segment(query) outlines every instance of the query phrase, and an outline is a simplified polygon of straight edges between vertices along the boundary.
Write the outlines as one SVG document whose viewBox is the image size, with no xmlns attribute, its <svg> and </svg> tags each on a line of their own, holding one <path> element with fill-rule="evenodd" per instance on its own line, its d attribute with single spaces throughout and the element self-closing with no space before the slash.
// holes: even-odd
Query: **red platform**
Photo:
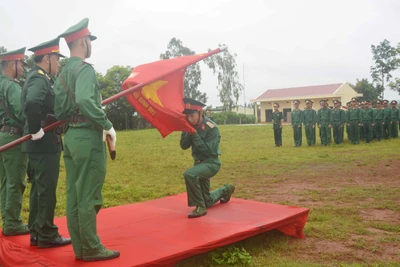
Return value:
<svg viewBox="0 0 400 267">
<path fill-rule="evenodd" d="M 140 203 L 115 207 L 101 210 L 98 216 L 98 232 L 102 242 L 108 249 L 119 250 L 121 254 L 120 258 L 107 261 L 89 263 L 75 260 L 71 246 L 48 249 L 41 249 L 29 246 L 29 236 L 21 236 L 7 237 L 0 235 L 0 266 L 4 267 L 31 266 L 113 266 L 144 266 L 155 265 L 172 266 L 183 259 L 212 250 L 219 247 L 236 242 L 273 229 L 277 229 L 285 234 L 299 238 L 304 237 L 303 229 L 307 219 L 309 210 L 305 208 L 295 207 L 258 202 L 234 198 L 226 204 L 217 204 L 210 208 L 206 216 L 194 219 L 188 219 L 187 215 L 193 208 L 187 207 L 186 192 L 177 195 Z M 61 234 L 69 237 L 66 225 L 66 218 L 62 217 L 55 220 Z"/>
</svg>

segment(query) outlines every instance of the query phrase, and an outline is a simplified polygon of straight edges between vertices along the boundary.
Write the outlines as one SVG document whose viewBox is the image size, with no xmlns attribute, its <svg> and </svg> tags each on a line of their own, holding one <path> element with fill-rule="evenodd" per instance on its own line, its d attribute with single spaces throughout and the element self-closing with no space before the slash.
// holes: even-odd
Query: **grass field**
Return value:
<svg viewBox="0 0 400 267">
<path fill-rule="evenodd" d="M 177 266 L 217 266 L 216 258 L 225 256 L 227 260 L 221 264 L 226 267 L 228 260 L 245 255 L 248 261 L 241 261 L 235 266 L 245 266 L 245 262 L 251 262 L 248 266 L 400 266 L 400 176 L 399 172 L 400 156 L 399 150 L 400 138 L 367 144 L 353 145 L 347 142 L 343 145 L 319 146 L 319 139 L 316 146 L 307 148 L 303 132 L 303 147 L 293 147 L 292 129 L 286 125 L 283 130 L 283 147 L 274 147 L 272 125 L 231 126 L 220 126 L 221 137 L 222 167 L 220 171 L 212 180 L 212 187 L 218 187 L 228 182 L 236 185 L 235 197 L 260 201 L 305 207 L 311 209 L 305 229 L 306 239 L 297 239 L 288 237 L 276 231 L 268 232 L 215 251 L 184 260 Z M 180 149 L 179 144 L 180 133 L 174 133 L 163 140 L 155 129 L 147 130 L 118 132 L 117 149 L 117 160 L 108 162 L 108 172 L 103 191 L 104 207 L 108 207 L 149 200 L 179 193 L 186 191 L 182 173 L 192 164 L 191 153 Z M 56 211 L 57 216 L 65 216 L 65 171 L 62 165 L 57 195 L 58 199 Z M 24 199 L 23 219 L 27 221 L 29 184 Z"/>
</svg>

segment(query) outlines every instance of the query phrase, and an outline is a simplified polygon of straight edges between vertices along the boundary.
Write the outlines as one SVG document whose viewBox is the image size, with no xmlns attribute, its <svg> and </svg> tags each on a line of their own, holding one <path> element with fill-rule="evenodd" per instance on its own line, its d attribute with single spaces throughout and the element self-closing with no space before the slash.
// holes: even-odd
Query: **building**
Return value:
<svg viewBox="0 0 400 267">
<path fill-rule="evenodd" d="M 343 106 L 350 101 L 352 97 L 359 97 L 363 95 L 358 93 L 347 83 L 337 83 L 339 84 L 334 84 L 311 86 L 277 89 L 267 90 L 257 98 L 250 101 L 254 103 L 256 111 L 260 106 L 260 120 L 258 120 L 258 112 L 256 112 L 256 121 L 265 122 L 272 122 L 273 103 L 275 102 L 279 103 L 281 112 L 283 110 L 284 122 L 290 122 L 290 115 L 293 108 L 293 101 L 297 99 L 301 102 L 299 108 L 304 110 L 305 106 L 304 100 L 311 99 L 314 103 L 313 109 L 317 110 L 320 108 L 319 101 L 322 99 L 327 99 L 330 106 L 333 106 L 332 101 L 336 99 L 341 101 Z"/>
</svg>

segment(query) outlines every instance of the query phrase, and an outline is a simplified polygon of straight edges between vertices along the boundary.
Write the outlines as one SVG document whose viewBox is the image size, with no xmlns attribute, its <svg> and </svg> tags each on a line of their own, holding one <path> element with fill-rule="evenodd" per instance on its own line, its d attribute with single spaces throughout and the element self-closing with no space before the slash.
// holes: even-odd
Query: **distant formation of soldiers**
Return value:
<svg viewBox="0 0 400 267">
<path fill-rule="evenodd" d="M 299 109 L 300 100 L 293 100 L 294 108 L 291 113 L 291 124 L 293 131 L 294 144 L 297 148 L 302 145 L 302 125 L 304 125 L 307 142 L 308 147 L 316 144 L 316 129 L 318 126 L 321 145 L 327 146 L 331 144 L 333 134 L 333 140 L 335 144 L 340 144 L 344 143 L 344 130 L 346 129 L 347 136 L 349 141 L 354 144 L 359 144 L 361 139 L 369 144 L 373 140 L 380 141 L 384 139 L 394 138 L 398 138 L 400 113 L 397 107 L 398 101 L 392 100 L 389 105 L 389 100 L 377 100 L 373 102 L 369 101 L 358 102 L 358 99 L 354 97 L 343 107 L 341 101 L 337 100 L 333 100 L 333 108 L 329 108 L 328 100 L 320 100 L 321 107 L 318 111 L 312 110 L 313 101 L 309 99 L 305 100 L 306 106 L 304 110 Z M 273 121 L 274 129 L 278 125 L 282 128 L 283 117 L 281 111 L 274 107 L 279 107 L 279 103 L 274 103 Z M 275 144 L 277 146 L 282 146 L 282 130 L 278 131 L 274 130 Z"/>
</svg>

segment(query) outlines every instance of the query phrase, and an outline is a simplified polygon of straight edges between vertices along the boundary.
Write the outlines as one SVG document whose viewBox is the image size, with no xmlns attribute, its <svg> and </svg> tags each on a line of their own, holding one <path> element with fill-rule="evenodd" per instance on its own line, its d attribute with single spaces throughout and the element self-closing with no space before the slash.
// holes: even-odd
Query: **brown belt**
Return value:
<svg viewBox="0 0 400 267">
<path fill-rule="evenodd" d="M 0 132 L 6 132 L 10 133 L 10 135 L 16 134 L 17 135 L 22 135 L 23 131 L 21 128 L 14 127 L 7 125 L 0 127 Z"/>
<path fill-rule="evenodd" d="M 74 115 L 70 121 L 70 123 L 76 123 L 85 122 L 89 122 L 91 121 L 82 115 Z"/>
</svg>

